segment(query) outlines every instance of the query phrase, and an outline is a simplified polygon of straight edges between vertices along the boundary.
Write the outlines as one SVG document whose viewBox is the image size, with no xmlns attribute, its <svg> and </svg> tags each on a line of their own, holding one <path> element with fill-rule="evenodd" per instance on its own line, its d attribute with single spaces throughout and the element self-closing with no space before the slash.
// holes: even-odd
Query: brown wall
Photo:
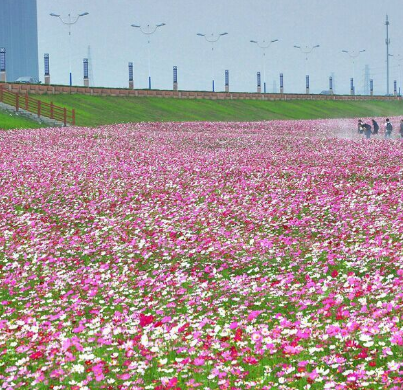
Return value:
<svg viewBox="0 0 403 390">
<path fill-rule="evenodd" d="M 81 94 L 99 96 L 129 96 L 191 99 L 228 100 L 237 100 L 241 99 L 254 100 L 264 100 L 268 101 L 279 100 L 371 100 L 402 100 L 401 97 L 371 96 L 329 95 L 305 94 L 270 94 L 248 93 L 231 92 L 227 93 L 223 92 L 182 91 L 160 90 L 134 90 L 118 88 L 103 88 L 51 85 L 19 84 L 5 83 L 4 86 L 12 92 L 24 94 L 26 93 L 39 95 L 44 94 Z"/>
</svg>

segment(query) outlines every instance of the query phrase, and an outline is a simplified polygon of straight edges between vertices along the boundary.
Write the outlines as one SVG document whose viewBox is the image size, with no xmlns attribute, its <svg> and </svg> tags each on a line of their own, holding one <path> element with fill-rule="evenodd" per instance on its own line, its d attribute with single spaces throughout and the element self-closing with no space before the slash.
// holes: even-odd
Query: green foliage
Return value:
<svg viewBox="0 0 403 390">
<path fill-rule="evenodd" d="M 37 128 L 44 127 L 44 125 L 42 125 L 32 120 L 10 113 L 9 112 L 0 110 L 0 130 L 4 130 L 20 128 Z"/>
<path fill-rule="evenodd" d="M 255 121 L 285 119 L 312 119 L 393 116 L 400 115 L 403 111 L 403 102 L 397 101 L 314 101 L 310 100 L 290 101 L 225 100 L 206 100 L 202 99 L 184 100 L 171 98 L 123 97 L 104 97 L 74 94 L 70 95 L 43 95 L 35 97 L 47 102 L 51 101 L 57 105 L 76 109 L 77 125 L 91 127 L 109 124 L 136 122 L 193 121 Z M 20 118 L 12 117 L 8 114 L 0 112 L 0 128 L 41 127 L 37 123 Z"/>
</svg>

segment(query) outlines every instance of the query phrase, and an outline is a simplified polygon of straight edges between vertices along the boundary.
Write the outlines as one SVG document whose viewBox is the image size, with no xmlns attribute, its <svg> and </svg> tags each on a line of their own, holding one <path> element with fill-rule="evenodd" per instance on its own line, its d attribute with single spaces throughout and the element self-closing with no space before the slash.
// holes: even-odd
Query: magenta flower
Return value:
<svg viewBox="0 0 403 390">
<path fill-rule="evenodd" d="M 194 365 L 199 366 L 203 366 L 205 362 L 206 361 L 202 358 L 195 358 L 193 362 Z"/>
</svg>

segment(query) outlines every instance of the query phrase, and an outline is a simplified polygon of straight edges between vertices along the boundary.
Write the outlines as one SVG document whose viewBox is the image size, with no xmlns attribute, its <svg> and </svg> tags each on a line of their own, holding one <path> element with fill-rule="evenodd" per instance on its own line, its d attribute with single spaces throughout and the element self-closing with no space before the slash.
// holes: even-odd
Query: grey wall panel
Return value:
<svg viewBox="0 0 403 390">
<path fill-rule="evenodd" d="M 30 76 L 39 78 L 38 59 L 38 43 L 37 20 L 37 7 L 36 0 L 0 0 L 0 47 L 6 47 L 6 59 L 7 81 L 13 81 L 21 76 Z"/>
</svg>

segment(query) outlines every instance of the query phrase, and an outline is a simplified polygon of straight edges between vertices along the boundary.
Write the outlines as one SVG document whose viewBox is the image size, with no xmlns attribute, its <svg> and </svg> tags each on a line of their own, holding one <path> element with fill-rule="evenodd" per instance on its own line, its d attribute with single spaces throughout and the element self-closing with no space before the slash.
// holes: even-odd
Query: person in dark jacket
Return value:
<svg viewBox="0 0 403 390">
<path fill-rule="evenodd" d="M 399 132 L 402 140 L 403 140 L 403 119 L 401 119 L 400 124 L 400 128 Z"/>
<path fill-rule="evenodd" d="M 379 130 L 379 126 L 377 122 L 373 119 L 372 120 L 373 130 L 373 134 L 376 135 L 378 134 Z"/>
<path fill-rule="evenodd" d="M 391 135 L 393 128 L 393 127 L 389 119 L 389 118 L 386 119 L 385 128 L 385 139 L 391 139 Z"/>
<path fill-rule="evenodd" d="M 366 139 L 370 139 L 372 133 L 372 129 L 370 125 L 366 123 L 365 122 L 362 126 L 364 134 L 366 138 Z"/>
</svg>

